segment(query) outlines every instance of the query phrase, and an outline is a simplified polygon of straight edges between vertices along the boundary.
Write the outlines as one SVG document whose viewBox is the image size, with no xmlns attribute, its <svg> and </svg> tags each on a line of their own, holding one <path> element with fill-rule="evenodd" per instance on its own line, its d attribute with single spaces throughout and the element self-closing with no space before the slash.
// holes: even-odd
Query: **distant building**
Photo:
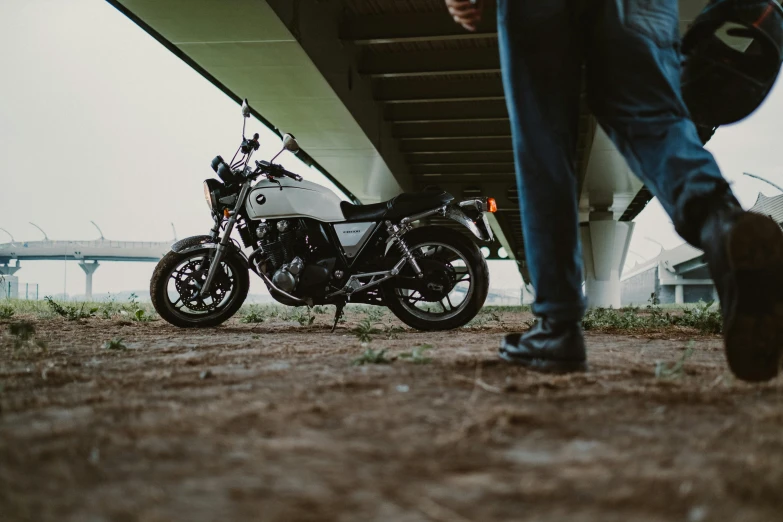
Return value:
<svg viewBox="0 0 783 522">
<path fill-rule="evenodd" d="M 675 304 L 696 303 L 702 301 L 718 300 L 717 292 L 711 279 L 704 257 L 703 252 L 687 244 L 683 244 L 673 249 L 662 251 L 657 257 L 642 264 L 638 264 L 623 272 L 622 279 L 621 302 L 623 306 L 644 305 L 648 303 L 652 294 L 656 294 L 660 304 Z M 756 202 L 750 211 L 771 216 L 779 225 L 783 226 L 783 195 L 769 197 L 759 194 Z"/>
</svg>

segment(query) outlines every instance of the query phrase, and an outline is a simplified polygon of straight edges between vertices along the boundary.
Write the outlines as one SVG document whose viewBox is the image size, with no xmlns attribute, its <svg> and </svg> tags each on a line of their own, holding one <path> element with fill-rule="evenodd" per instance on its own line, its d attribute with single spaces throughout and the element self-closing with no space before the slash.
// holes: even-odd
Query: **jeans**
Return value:
<svg viewBox="0 0 783 522">
<path fill-rule="evenodd" d="M 587 306 L 582 292 L 583 272 L 578 219 L 576 156 L 581 92 L 586 84 L 587 103 L 595 117 L 619 150 L 634 173 L 641 178 L 672 219 L 679 234 L 695 245 L 710 201 L 719 196 L 734 198 L 712 155 L 704 149 L 681 96 L 678 17 L 678 0 L 498 0 L 498 29 L 503 81 L 512 131 L 517 183 L 527 262 L 536 297 L 532 312 L 556 321 L 580 321 Z"/>
</svg>

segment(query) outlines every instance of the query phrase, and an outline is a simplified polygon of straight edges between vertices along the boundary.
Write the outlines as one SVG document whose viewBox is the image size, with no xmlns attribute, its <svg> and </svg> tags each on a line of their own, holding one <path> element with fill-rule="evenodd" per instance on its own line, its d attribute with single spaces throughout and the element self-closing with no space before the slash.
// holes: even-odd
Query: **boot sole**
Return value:
<svg viewBox="0 0 783 522">
<path fill-rule="evenodd" d="M 501 349 L 498 354 L 500 358 L 510 363 L 528 368 L 539 373 L 560 374 L 583 372 L 588 371 L 588 366 L 586 361 L 561 361 L 545 359 L 540 359 L 516 358 L 508 355 L 508 353 Z"/>
<path fill-rule="evenodd" d="M 730 272 L 724 276 L 729 303 L 724 308 L 724 339 L 728 365 L 737 378 L 755 383 L 770 380 L 779 374 L 783 352 L 783 231 L 771 218 L 757 214 L 746 213 L 740 217 L 731 232 L 727 244 Z"/>
</svg>

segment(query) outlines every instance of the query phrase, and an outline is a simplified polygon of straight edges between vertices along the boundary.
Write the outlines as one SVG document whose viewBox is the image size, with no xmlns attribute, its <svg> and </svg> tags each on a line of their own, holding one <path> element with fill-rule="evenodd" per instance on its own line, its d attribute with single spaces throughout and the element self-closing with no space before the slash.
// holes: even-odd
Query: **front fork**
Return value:
<svg viewBox="0 0 783 522">
<path fill-rule="evenodd" d="M 244 184 L 241 190 L 234 210 L 228 212 L 229 217 L 224 232 L 223 236 L 216 249 L 205 281 L 200 291 L 201 297 L 206 297 L 219 268 L 226 251 L 229 247 L 230 237 L 237 220 L 241 207 L 244 203 L 251 184 L 251 180 L 247 180 Z M 219 221 L 216 224 L 219 230 Z"/>
</svg>

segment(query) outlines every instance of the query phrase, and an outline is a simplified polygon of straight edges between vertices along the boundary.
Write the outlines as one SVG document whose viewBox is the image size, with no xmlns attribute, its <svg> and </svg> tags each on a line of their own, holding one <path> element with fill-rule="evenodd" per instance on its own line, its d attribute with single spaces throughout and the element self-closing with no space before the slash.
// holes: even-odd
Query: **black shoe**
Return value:
<svg viewBox="0 0 783 522">
<path fill-rule="evenodd" d="M 533 370 L 545 373 L 560 373 L 583 372 L 587 370 L 585 344 L 580 323 L 556 323 L 545 318 L 541 318 L 530 331 L 524 334 L 517 333 L 507 334 L 501 343 L 499 351 L 499 356 L 506 361 L 524 366 Z"/>
<path fill-rule="evenodd" d="M 723 318 L 723 332 L 728 365 L 737 378 L 747 381 L 767 381 L 777 376 L 783 361 L 783 232 L 775 221 L 767 216 L 746 212 L 733 206 L 711 213 L 701 231 L 701 244 L 720 298 Z"/>
</svg>

